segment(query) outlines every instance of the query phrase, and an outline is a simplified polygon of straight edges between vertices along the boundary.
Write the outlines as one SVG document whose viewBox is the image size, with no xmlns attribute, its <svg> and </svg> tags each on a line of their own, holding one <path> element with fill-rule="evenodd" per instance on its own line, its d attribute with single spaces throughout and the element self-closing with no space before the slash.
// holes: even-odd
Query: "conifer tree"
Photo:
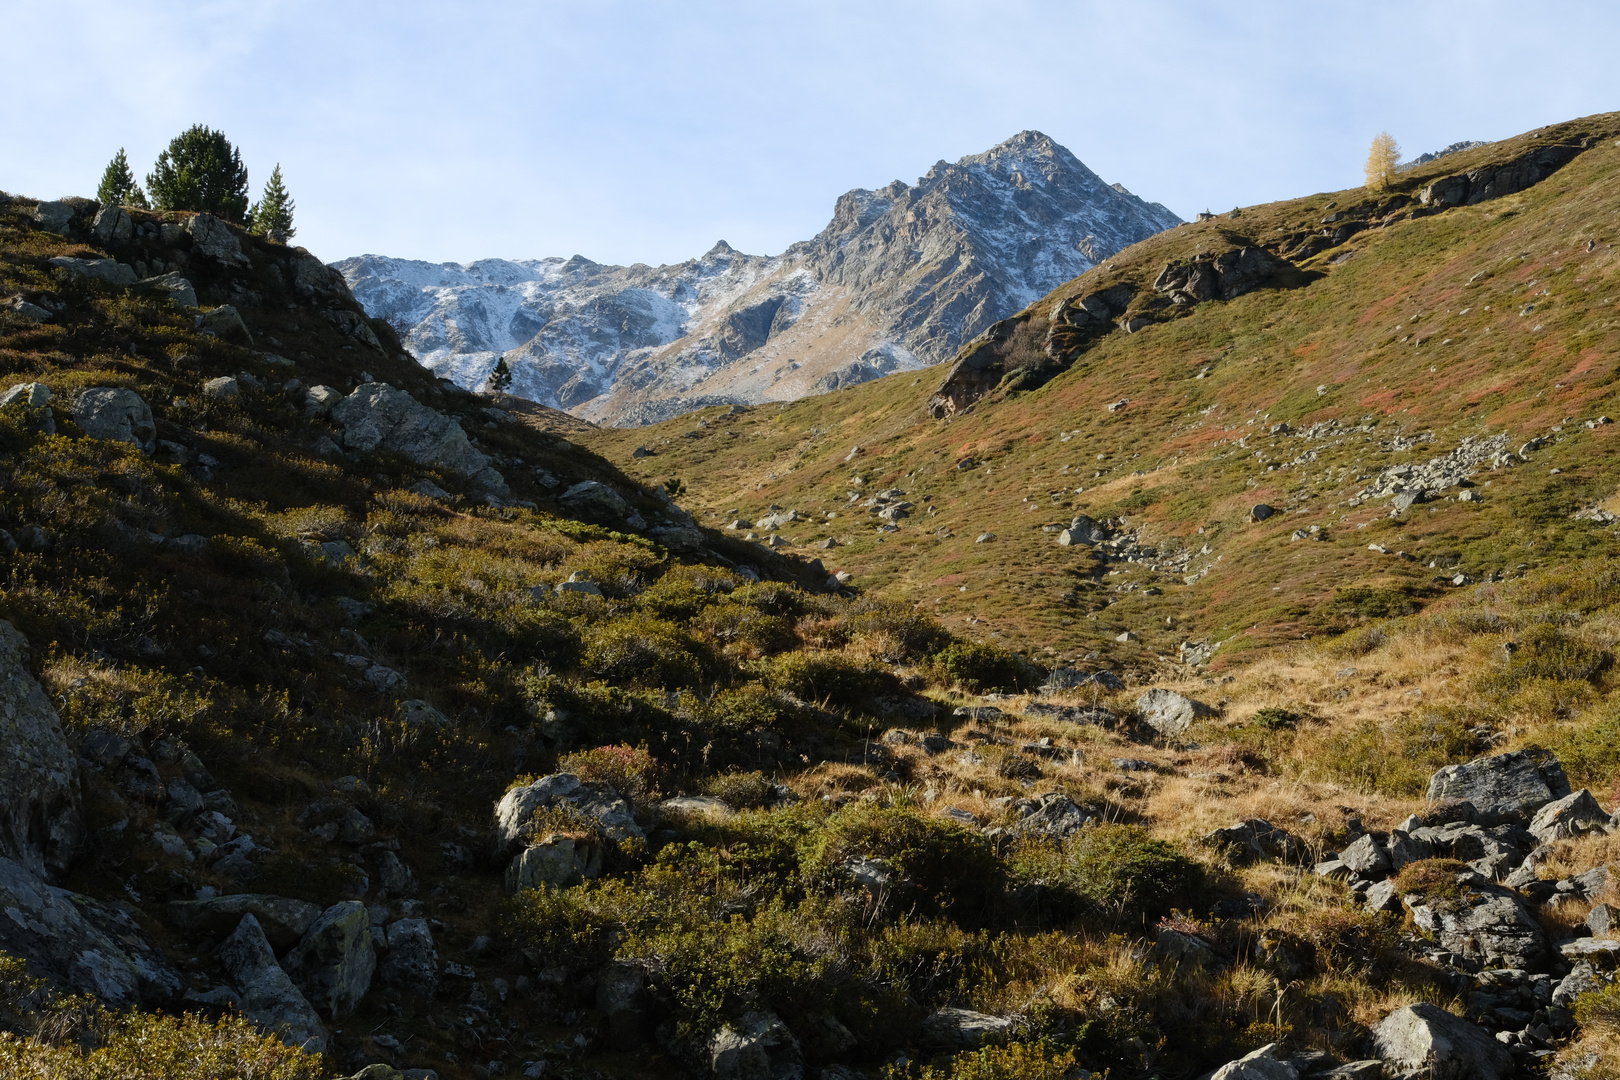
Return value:
<svg viewBox="0 0 1620 1080">
<path fill-rule="evenodd" d="M 146 197 L 129 168 L 125 151 L 122 146 L 105 169 L 97 191 L 96 200 L 104 206 L 128 206 L 147 207 Z"/>
<path fill-rule="evenodd" d="M 1366 187 L 1375 190 L 1382 190 L 1388 188 L 1394 180 L 1401 150 L 1395 140 L 1386 130 L 1373 139 L 1365 168 Z"/>
<path fill-rule="evenodd" d="M 492 371 L 487 380 L 486 384 L 492 392 L 498 396 L 503 395 L 509 391 L 513 380 L 512 373 L 506 359 L 502 357 Z"/>
<path fill-rule="evenodd" d="M 260 201 L 253 206 L 250 213 L 251 231 L 258 235 L 267 235 L 273 230 L 279 232 L 283 238 L 291 238 L 296 232 L 293 223 L 295 205 L 283 183 L 280 167 L 278 162 L 265 186 Z"/>
<path fill-rule="evenodd" d="M 160 155 L 147 181 L 148 194 L 159 209 L 213 213 L 232 222 L 243 223 L 249 210 L 248 173 L 237 151 L 224 134 L 201 125 L 194 125 L 172 141 Z"/>
</svg>

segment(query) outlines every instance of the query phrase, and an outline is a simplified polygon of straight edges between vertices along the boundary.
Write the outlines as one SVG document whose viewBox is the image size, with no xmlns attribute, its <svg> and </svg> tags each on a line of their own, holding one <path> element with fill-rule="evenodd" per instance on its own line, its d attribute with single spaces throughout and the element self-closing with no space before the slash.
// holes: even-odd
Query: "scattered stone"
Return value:
<svg viewBox="0 0 1620 1080">
<path fill-rule="evenodd" d="M 170 298 L 181 307 L 190 308 L 198 308 L 198 301 L 194 287 L 189 280 L 176 271 L 140 280 L 138 285 L 155 289 L 168 293 Z"/>
<path fill-rule="evenodd" d="M 1278 512 L 1272 507 L 1267 504 L 1260 503 L 1253 506 L 1250 511 L 1249 518 L 1251 522 L 1262 522 L 1275 515 Z"/>
<path fill-rule="evenodd" d="M 734 817 L 736 813 L 735 809 L 721 799 L 711 796 L 688 796 L 671 797 L 658 804 L 660 811 L 719 819 Z"/>
<path fill-rule="evenodd" d="M 1053 792 L 1028 800 L 1020 800 L 1012 805 L 1021 818 L 1006 830 L 1010 834 L 1020 836 L 1039 836 L 1061 841 L 1078 831 L 1087 824 L 1098 820 L 1097 815 L 1073 802 L 1066 794 Z"/>
<path fill-rule="evenodd" d="M 279 964 L 254 915 L 244 914 L 232 935 L 219 947 L 217 954 L 223 969 L 239 993 L 244 1015 L 256 1024 L 278 1034 L 290 1045 L 316 1052 L 325 1052 L 328 1036 L 315 1010 Z"/>
<path fill-rule="evenodd" d="M 1135 702 L 1136 711 L 1144 723 L 1164 737 L 1175 737 L 1185 733 L 1197 719 L 1214 714 L 1214 710 L 1202 703 L 1170 690 L 1162 688 L 1153 688 L 1140 695 Z"/>
<path fill-rule="evenodd" d="M 1378 838 L 1373 834 L 1364 834 L 1340 852 L 1338 858 L 1351 872 L 1361 877 L 1376 878 L 1382 877 L 1389 869 L 1389 860 Z"/>
<path fill-rule="evenodd" d="M 95 387 L 81 392 L 72 408 L 74 420 L 85 434 L 91 437 L 128 443 L 149 454 L 155 447 L 156 429 L 151 409 L 135 392 L 124 388 Z"/>
<path fill-rule="evenodd" d="M 978 535 L 975 540 L 975 543 L 984 543 L 992 541 L 996 538 L 994 532 L 986 532 Z"/>
</svg>

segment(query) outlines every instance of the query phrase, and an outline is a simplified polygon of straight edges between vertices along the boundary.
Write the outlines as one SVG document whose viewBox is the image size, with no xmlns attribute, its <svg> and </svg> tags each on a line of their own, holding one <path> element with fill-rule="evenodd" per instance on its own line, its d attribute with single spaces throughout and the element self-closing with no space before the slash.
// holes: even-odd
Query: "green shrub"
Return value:
<svg viewBox="0 0 1620 1080">
<path fill-rule="evenodd" d="M 1591 788 L 1601 793 L 1613 791 L 1620 782 L 1620 702 L 1610 700 L 1595 716 L 1585 717 L 1561 729 L 1550 743 L 1549 748 L 1562 764 L 1573 785 Z"/>
<path fill-rule="evenodd" d="M 1153 837 L 1142 827 L 1124 824 L 1089 825 L 1059 844 L 1040 842 L 1024 844 L 1011 859 L 1014 880 L 1043 882 L 1075 901 L 1082 913 L 1132 926 L 1176 908 L 1193 908 L 1204 881 L 1201 868 L 1173 845 Z"/>
<path fill-rule="evenodd" d="M 735 580 L 726 575 L 700 568 L 679 568 L 666 574 L 637 596 L 637 604 L 643 611 L 662 619 L 683 620 L 692 618 L 707 606 L 736 587 Z"/>
<path fill-rule="evenodd" d="M 590 674 L 613 682 L 653 688 L 677 688 L 699 685 L 704 679 L 704 665 L 699 644 L 674 624 L 638 614 L 590 627 L 586 635 L 580 665 Z"/>
<path fill-rule="evenodd" d="M 885 1065 L 883 1074 L 884 1080 L 1010 1080 L 1064 1080 L 1076 1074 L 1077 1062 L 1074 1053 L 1041 1040 L 1033 1043 L 1013 1042 L 1003 1046 L 988 1046 L 960 1053 L 944 1069 L 926 1065 L 916 1070 L 911 1063 Z"/>
<path fill-rule="evenodd" d="M 794 648 L 799 643 L 790 619 L 781 615 L 765 614 L 743 604 L 725 603 L 710 606 L 689 623 L 695 633 L 722 646 L 732 653 L 740 652 L 747 658 L 778 653 Z"/>
<path fill-rule="evenodd" d="M 1341 728 L 1324 738 L 1319 751 L 1308 756 L 1307 769 L 1318 769 L 1329 778 L 1363 790 L 1402 797 L 1417 797 L 1426 790 L 1429 777 L 1441 766 L 1470 758 L 1478 748 L 1478 738 L 1470 731 L 1477 719 L 1460 709 L 1439 708 L 1385 722 L 1369 719 Z"/>
<path fill-rule="evenodd" d="M 1362 587 L 1346 587 L 1337 589 L 1333 598 L 1328 605 L 1328 610 L 1334 614 L 1354 616 L 1365 619 L 1398 617 L 1416 613 L 1420 606 L 1407 591 L 1397 589 Z"/>
<path fill-rule="evenodd" d="M 928 817 L 910 808 L 856 802 L 834 813 L 821 831 L 811 838 L 803 860 L 807 880 L 820 888 L 845 889 L 852 885 L 847 866 L 858 859 L 878 860 L 887 867 L 890 878 L 888 908 L 900 912 L 930 912 L 952 910 L 967 918 L 977 917 L 999 891 L 1003 874 L 998 860 L 982 836 L 959 825 Z"/>
<path fill-rule="evenodd" d="M 764 805 L 771 797 L 774 787 L 773 782 L 760 771 L 745 772 L 729 772 L 717 774 L 705 781 L 702 789 L 704 793 L 720 799 L 735 809 L 753 809 Z"/>
<path fill-rule="evenodd" d="M 1459 876 L 1470 872 L 1470 866 L 1456 859 L 1437 858 L 1415 861 L 1404 866 L 1394 879 L 1397 895 L 1417 894 L 1423 897 L 1425 903 L 1438 907 L 1456 907 L 1462 903 L 1465 887 L 1458 882 Z"/>
<path fill-rule="evenodd" d="M 1259 710 L 1247 721 L 1250 726 L 1267 732 L 1292 729 L 1304 718 L 1302 715 L 1280 707 L 1270 706 Z"/>
<path fill-rule="evenodd" d="M 859 704 L 889 688 L 891 677 L 838 653 L 800 651 L 780 655 L 761 662 L 758 668 L 760 676 L 771 688 L 791 693 L 800 698 L 815 702 L 826 701 L 843 705 Z"/>
<path fill-rule="evenodd" d="M 653 897 L 631 889 L 621 879 L 609 878 L 585 883 L 566 890 L 548 886 L 522 892 L 510 901 L 500 922 L 503 934 L 521 948 L 531 949 L 551 963 L 576 971 L 597 968 L 611 960 L 628 927 L 656 912 Z"/>
<path fill-rule="evenodd" d="M 993 644 L 968 641 L 957 641 L 940 650 L 933 658 L 933 663 L 946 679 L 974 692 L 997 690 L 1007 691 L 1028 688 L 1040 681 L 1031 665 L 1009 650 Z"/>
<path fill-rule="evenodd" d="M 586 782 L 608 784 L 619 794 L 635 804 L 657 797 L 660 787 L 667 775 L 667 769 L 648 752 L 645 746 L 635 747 L 621 744 L 565 754 L 558 760 L 558 771 L 574 773 Z"/>
</svg>

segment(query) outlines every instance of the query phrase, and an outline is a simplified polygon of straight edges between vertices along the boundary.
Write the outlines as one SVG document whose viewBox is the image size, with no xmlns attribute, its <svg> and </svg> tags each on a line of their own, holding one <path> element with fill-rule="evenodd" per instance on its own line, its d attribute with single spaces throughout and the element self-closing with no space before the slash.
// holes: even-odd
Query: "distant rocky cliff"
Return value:
<svg viewBox="0 0 1620 1080">
<path fill-rule="evenodd" d="M 1024 132 L 984 153 L 937 164 L 913 186 L 897 181 L 877 191 L 853 190 L 838 199 L 832 220 L 820 234 L 773 257 L 744 255 L 722 241 L 700 258 L 671 266 L 603 266 L 584 258 L 437 264 L 368 255 L 336 262 L 367 311 L 409 330 L 408 345 L 423 364 L 467 387 L 479 386 L 503 355 L 514 373 L 513 392 L 600 423 L 628 426 L 654 422 L 706 404 L 789 400 L 940 362 L 987 327 L 1116 252 L 1180 221 L 1167 209 L 1104 182 L 1068 151 L 1038 132 Z"/>
</svg>

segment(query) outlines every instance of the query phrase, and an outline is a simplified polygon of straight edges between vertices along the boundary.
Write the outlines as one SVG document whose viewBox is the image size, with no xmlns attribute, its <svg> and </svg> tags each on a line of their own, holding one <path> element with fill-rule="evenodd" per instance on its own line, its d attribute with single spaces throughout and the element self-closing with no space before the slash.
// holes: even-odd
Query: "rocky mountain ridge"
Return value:
<svg viewBox="0 0 1620 1080">
<path fill-rule="evenodd" d="M 898 181 L 875 191 L 856 189 L 840 197 L 826 229 L 775 257 L 743 255 L 721 241 L 702 257 L 672 266 L 603 266 L 584 258 L 433 264 L 368 255 L 335 262 L 368 312 L 397 326 L 421 363 L 469 388 L 479 386 L 503 355 L 513 372 L 513 393 L 600 423 L 632 427 L 708 405 L 794 399 L 941 362 L 983 329 L 1127 245 L 1179 222 L 1169 211 L 1104 182 L 1068 151 L 1038 132 L 1026 131 L 983 153 L 936 164 L 914 186 Z"/>
</svg>

